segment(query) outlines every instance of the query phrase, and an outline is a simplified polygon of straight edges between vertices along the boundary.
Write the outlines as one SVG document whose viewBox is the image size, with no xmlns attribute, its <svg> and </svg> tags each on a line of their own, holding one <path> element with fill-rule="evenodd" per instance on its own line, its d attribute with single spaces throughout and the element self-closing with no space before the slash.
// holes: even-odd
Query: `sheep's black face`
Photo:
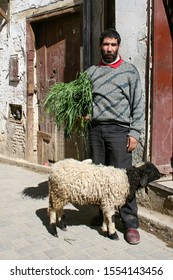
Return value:
<svg viewBox="0 0 173 280">
<path fill-rule="evenodd" d="M 138 168 L 140 175 L 141 179 L 140 181 L 140 185 L 143 187 L 147 185 L 149 183 L 153 181 L 158 180 L 161 176 L 161 175 L 159 171 L 154 164 L 150 162 L 146 162 L 146 163 L 139 167 Z"/>
</svg>

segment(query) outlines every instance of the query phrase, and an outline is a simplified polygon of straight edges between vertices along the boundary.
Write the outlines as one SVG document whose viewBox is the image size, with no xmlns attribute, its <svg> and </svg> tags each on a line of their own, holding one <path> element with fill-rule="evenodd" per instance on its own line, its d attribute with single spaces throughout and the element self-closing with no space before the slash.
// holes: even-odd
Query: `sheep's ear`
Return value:
<svg viewBox="0 0 173 280">
<path fill-rule="evenodd" d="M 148 174 L 144 174 L 143 176 L 142 174 L 142 177 L 140 181 L 140 183 L 141 187 L 145 187 L 147 185 L 148 181 Z"/>
</svg>

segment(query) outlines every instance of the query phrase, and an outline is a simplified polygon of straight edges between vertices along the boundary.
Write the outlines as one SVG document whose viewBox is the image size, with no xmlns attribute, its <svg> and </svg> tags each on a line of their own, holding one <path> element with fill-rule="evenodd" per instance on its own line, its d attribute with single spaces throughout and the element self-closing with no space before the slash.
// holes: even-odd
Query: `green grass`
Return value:
<svg viewBox="0 0 173 280">
<path fill-rule="evenodd" d="M 68 83 L 57 83 L 52 86 L 49 90 L 48 95 L 44 102 L 44 106 L 47 113 L 54 116 L 59 129 L 64 124 L 64 131 L 66 136 L 69 137 L 76 131 L 80 133 L 84 131 L 89 121 L 84 121 L 83 116 L 90 115 L 92 114 L 92 89 L 91 82 L 86 72 L 82 73 L 79 73 L 78 77 L 75 80 Z"/>
</svg>

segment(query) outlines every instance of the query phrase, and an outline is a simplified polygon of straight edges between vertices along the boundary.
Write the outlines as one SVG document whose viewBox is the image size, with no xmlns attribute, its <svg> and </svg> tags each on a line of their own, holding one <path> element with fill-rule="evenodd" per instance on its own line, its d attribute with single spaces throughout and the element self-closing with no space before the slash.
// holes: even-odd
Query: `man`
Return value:
<svg viewBox="0 0 173 280">
<path fill-rule="evenodd" d="M 137 146 L 139 137 L 143 128 L 144 122 L 144 116 L 143 101 L 139 74 L 135 66 L 130 63 L 124 61 L 119 54 L 119 50 L 121 39 L 119 33 L 113 29 L 108 29 L 101 33 L 100 40 L 101 60 L 98 66 L 94 65 L 88 68 L 87 71 L 92 82 L 93 106 L 93 112 L 91 120 L 91 125 L 89 129 L 89 141 L 92 159 L 95 164 L 111 165 L 117 168 L 128 168 L 132 166 L 132 152 Z M 121 219 L 125 229 L 125 240 L 131 244 L 138 244 L 140 241 L 140 236 L 137 229 L 139 225 L 138 220 L 136 198 L 134 198 L 127 202 L 120 210 Z"/>
</svg>

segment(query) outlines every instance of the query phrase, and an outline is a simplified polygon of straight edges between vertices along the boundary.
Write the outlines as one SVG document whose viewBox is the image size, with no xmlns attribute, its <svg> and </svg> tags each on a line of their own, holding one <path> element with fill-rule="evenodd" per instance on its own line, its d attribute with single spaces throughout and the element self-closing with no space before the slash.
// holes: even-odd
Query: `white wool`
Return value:
<svg viewBox="0 0 173 280">
<path fill-rule="evenodd" d="M 67 159 L 58 162 L 52 166 L 51 172 L 49 177 L 50 191 L 52 198 L 57 193 L 61 193 L 61 204 L 63 199 L 67 203 L 69 202 L 79 204 L 97 204 L 101 203 L 102 207 L 106 207 L 107 212 L 109 207 L 112 204 L 118 207 L 123 205 L 129 191 L 129 185 L 127 176 L 125 170 L 116 168 L 109 166 L 109 167 L 101 165 L 89 164 L 85 161 L 81 162 L 73 159 Z M 51 198 L 58 207 L 56 199 Z"/>
<path fill-rule="evenodd" d="M 56 225 L 56 214 L 58 214 L 58 218 L 63 228 L 65 227 L 62 219 L 63 211 L 63 207 L 68 203 L 72 203 L 80 205 L 91 204 L 99 205 L 103 212 L 103 219 L 102 230 L 108 233 L 111 238 L 117 238 L 115 226 L 112 218 L 115 212 L 115 208 L 119 209 L 125 204 L 129 194 L 133 195 L 140 187 L 144 187 L 148 182 L 160 178 L 160 174 L 156 167 L 151 163 L 142 164 L 140 171 L 137 167 L 128 170 L 116 168 L 112 166 L 96 165 L 91 163 L 91 160 L 87 160 L 82 162 L 74 159 L 67 159 L 57 162 L 52 166 L 49 178 L 49 203 L 50 225 L 54 236 L 57 236 Z"/>
</svg>

